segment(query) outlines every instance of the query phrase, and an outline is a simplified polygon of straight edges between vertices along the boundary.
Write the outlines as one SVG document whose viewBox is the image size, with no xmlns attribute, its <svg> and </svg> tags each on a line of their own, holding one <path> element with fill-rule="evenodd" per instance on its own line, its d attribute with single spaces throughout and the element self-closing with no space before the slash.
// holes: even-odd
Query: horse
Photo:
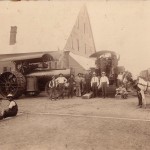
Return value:
<svg viewBox="0 0 150 150">
<path fill-rule="evenodd" d="M 146 109 L 147 102 L 145 98 L 145 93 L 150 93 L 150 81 L 148 81 L 141 77 L 138 77 L 136 84 L 137 82 L 137 86 L 140 90 L 141 95 L 142 97 L 142 101 L 144 101 L 144 105 Z"/>
<path fill-rule="evenodd" d="M 131 84 L 133 88 L 137 90 L 137 94 L 139 90 L 140 93 L 142 98 L 142 102 L 144 102 L 144 106 L 146 109 L 147 102 L 145 97 L 145 93 L 150 93 L 150 81 L 148 81 L 142 77 L 140 76 L 138 76 L 137 79 L 135 79 L 131 78 L 130 81 Z"/>
</svg>

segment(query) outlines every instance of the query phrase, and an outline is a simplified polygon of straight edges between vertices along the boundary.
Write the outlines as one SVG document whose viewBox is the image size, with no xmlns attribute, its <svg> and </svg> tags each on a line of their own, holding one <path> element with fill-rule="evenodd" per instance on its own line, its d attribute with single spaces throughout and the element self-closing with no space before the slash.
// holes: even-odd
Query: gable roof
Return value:
<svg viewBox="0 0 150 150">
<path fill-rule="evenodd" d="M 93 35 L 90 21 L 87 9 L 85 5 L 83 5 L 83 6 L 80 10 L 74 26 L 66 43 L 65 50 L 68 50 L 74 53 L 75 54 L 81 55 L 85 57 L 88 57 L 92 54 L 96 52 L 96 50 Z"/>
<path fill-rule="evenodd" d="M 40 1 L 36 2 L 32 1 L 23 1 L 15 3 L 8 1 L 0 2 L 0 20 L 3 20 L 3 23 L 0 24 L 0 29 L 2 29 L 0 33 L 1 40 L 0 41 L 0 54 L 13 53 L 35 52 L 44 51 L 57 51 L 58 49 L 63 50 L 74 25 L 79 12 L 83 4 L 78 2 L 67 2 L 63 1 L 63 2 L 58 1 L 54 2 L 50 1 Z M 17 41 L 15 45 L 9 45 L 10 27 L 12 26 L 17 26 L 17 36 L 16 41 Z"/>
</svg>

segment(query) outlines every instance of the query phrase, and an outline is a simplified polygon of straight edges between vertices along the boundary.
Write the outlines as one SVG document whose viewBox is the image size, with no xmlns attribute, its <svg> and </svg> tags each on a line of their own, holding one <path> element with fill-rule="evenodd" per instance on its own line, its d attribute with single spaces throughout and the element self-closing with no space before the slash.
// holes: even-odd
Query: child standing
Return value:
<svg viewBox="0 0 150 150">
<path fill-rule="evenodd" d="M 55 76 L 53 76 L 51 81 L 49 83 L 50 92 L 49 99 L 52 99 L 50 100 L 55 99 L 57 98 L 57 91 L 56 87 L 57 89 L 57 84 L 55 78 Z"/>
<path fill-rule="evenodd" d="M 72 98 L 74 94 L 74 88 L 75 82 L 74 75 L 72 73 L 70 77 L 68 80 L 69 85 L 68 88 L 68 98 L 71 97 Z"/>
</svg>

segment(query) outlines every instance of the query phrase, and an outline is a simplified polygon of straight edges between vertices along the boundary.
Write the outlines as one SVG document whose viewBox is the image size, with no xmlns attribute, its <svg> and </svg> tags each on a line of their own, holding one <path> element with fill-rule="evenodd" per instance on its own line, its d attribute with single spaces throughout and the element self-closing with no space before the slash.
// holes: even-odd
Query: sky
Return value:
<svg viewBox="0 0 150 150">
<path fill-rule="evenodd" d="M 104 50 L 109 50 L 116 51 L 119 55 L 120 53 L 120 58 L 119 65 L 121 65 L 125 66 L 126 70 L 127 70 L 131 71 L 134 75 L 138 74 L 141 70 L 146 70 L 144 69 L 150 68 L 150 1 L 118 1 L 112 0 L 114 1 L 102 1 L 86 2 L 87 7 L 89 14 L 91 22 L 96 49 L 97 51 Z"/>
<path fill-rule="evenodd" d="M 126 70 L 131 71 L 134 75 L 138 74 L 142 70 L 146 70 L 144 69 L 150 68 L 150 1 L 134 0 L 106 0 L 87 0 L 82 1 L 78 0 L 56 0 L 59 2 L 64 3 L 62 8 L 66 8 L 65 11 L 67 11 L 67 16 L 72 15 L 73 11 L 68 13 L 71 7 L 78 5 L 73 2 L 79 3 L 79 9 L 81 6 L 81 4 L 85 4 L 88 11 L 94 38 L 96 49 L 97 51 L 104 50 L 109 50 L 114 51 L 120 54 L 120 58 L 119 65 L 125 66 Z M 61 14 L 61 18 L 63 18 L 63 13 L 57 11 L 60 10 L 56 8 L 56 12 L 54 10 L 53 14 L 57 12 L 57 16 Z M 40 15 L 41 11 L 37 10 L 34 11 L 34 6 L 32 12 L 33 11 L 39 15 Z M 35 5 L 35 1 L 30 8 Z M 45 19 L 50 17 L 45 15 Z M 64 21 L 60 23 L 60 27 L 62 25 Z M 41 10 L 46 14 L 46 11 Z M 16 1 L 11 3 L 17 3 Z M 57 17 L 53 17 L 54 20 Z M 3 23 L 1 26 L 5 26 Z M 55 3 L 54 0 L 51 2 Z M 68 17 L 64 17 L 64 19 Z M 68 23 L 67 25 L 69 25 L 69 21 Z M 47 25 L 42 25 L 45 26 Z M 19 32 L 18 35 L 19 37 Z"/>
</svg>

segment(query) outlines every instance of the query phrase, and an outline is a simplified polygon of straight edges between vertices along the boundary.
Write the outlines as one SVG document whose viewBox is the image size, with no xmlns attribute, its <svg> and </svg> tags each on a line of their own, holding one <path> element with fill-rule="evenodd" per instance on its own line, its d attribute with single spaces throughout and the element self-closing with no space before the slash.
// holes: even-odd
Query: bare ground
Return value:
<svg viewBox="0 0 150 150">
<path fill-rule="evenodd" d="M 137 98 L 131 97 L 126 100 L 109 98 L 105 99 L 96 98 L 96 99 L 85 100 L 78 98 L 68 99 L 56 101 L 51 101 L 46 97 L 42 97 L 35 98 L 23 98 L 17 101 L 19 108 L 19 113 L 17 117 L 6 119 L 0 122 L 0 150 L 150 150 L 150 106 L 149 104 L 147 109 L 141 109 L 137 107 Z M 5 108 L 8 103 L 7 101 L 2 101 L 2 107 Z M 148 102 L 150 105 L 150 100 Z"/>
</svg>

